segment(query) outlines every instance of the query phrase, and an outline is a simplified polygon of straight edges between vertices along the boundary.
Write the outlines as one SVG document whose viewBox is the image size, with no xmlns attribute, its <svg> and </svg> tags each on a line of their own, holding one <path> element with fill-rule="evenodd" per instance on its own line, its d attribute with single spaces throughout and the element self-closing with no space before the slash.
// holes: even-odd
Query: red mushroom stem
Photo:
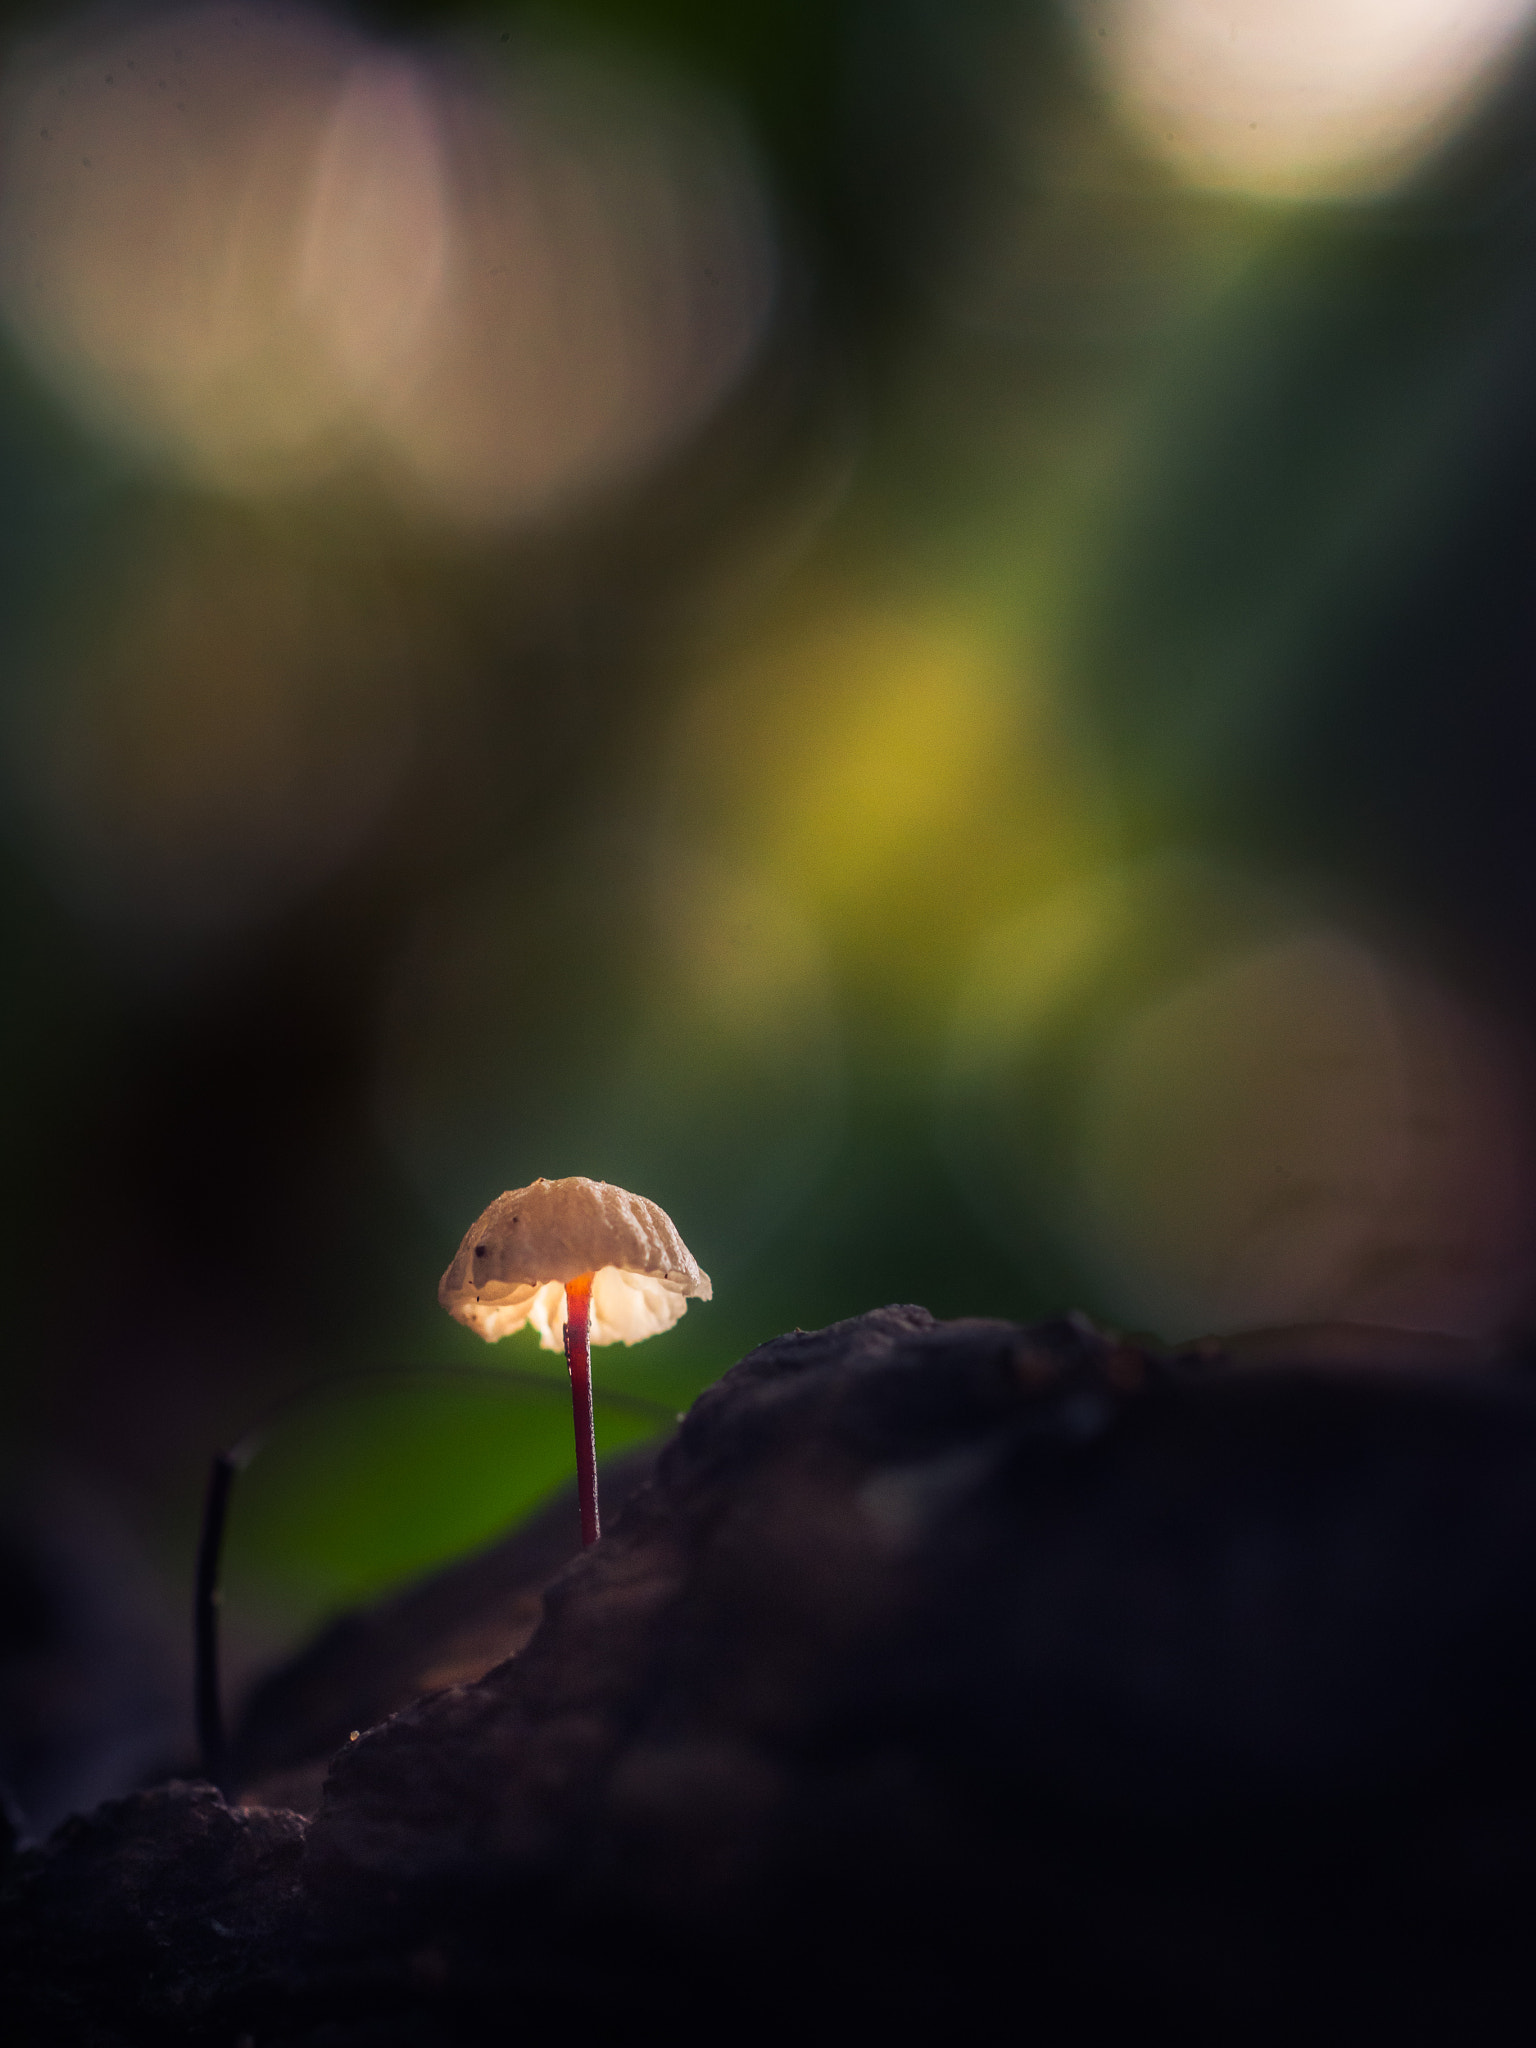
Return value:
<svg viewBox="0 0 1536 2048">
<path fill-rule="evenodd" d="M 590 1363 L 589 1326 L 593 1272 L 583 1273 L 565 1282 L 566 1317 L 564 1331 L 564 1345 L 571 1381 L 582 1542 L 585 1548 L 596 1542 L 600 1533 L 595 1448 L 595 1426 Z"/>
</svg>

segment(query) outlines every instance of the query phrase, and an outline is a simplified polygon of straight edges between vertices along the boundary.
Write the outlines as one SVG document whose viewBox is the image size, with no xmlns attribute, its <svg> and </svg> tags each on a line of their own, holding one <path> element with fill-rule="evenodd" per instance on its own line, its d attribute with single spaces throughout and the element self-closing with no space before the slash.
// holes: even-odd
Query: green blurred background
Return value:
<svg viewBox="0 0 1536 2048">
<path fill-rule="evenodd" d="M 342 1373 L 503 1361 L 550 1383 L 358 1380 L 287 1418 L 240 1487 L 231 1536 L 231 1639 L 247 1673 L 335 1607 L 491 1536 L 568 1475 L 563 1365 L 526 1334 L 488 1352 L 436 1307 L 436 1278 L 486 1201 L 541 1174 L 607 1177 L 661 1202 L 714 1280 L 716 1298 L 648 1347 L 599 1353 L 598 1386 L 676 1410 L 758 1340 L 903 1299 L 945 1316 L 1089 1313 L 1166 1336 L 1339 1317 L 1502 1337 L 1529 1329 L 1536 1255 L 1531 1069 L 1536 481 L 1536 7 L 1446 0 L 950 0 L 569 0 L 543 6 L 9 10 L 0 189 L 0 588 L 7 1469 L 19 1524 L 125 1563 L 172 1672 L 205 1459 L 294 1387 Z M 599 1437 L 615 1449 L 652 1425 L 610 1404 Z"/>
</svg>

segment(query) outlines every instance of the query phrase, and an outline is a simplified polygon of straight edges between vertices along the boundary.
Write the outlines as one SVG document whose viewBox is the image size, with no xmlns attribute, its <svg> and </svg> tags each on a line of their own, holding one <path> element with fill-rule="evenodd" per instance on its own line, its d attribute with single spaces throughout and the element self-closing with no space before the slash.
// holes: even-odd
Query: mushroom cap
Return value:
<svg viewBox="0 0 1536 2048">
<path fill-rule="evenodd" d="M 670 1327 L 684 1314 L 689 1297 L 710 1300 L 713 1290 L 667 1215 L 655 1203 L 612 1185 L 578 1176 L 550 1181 L 545 1178 L 497 1197 L 469 1229 L 439 1285 L 438 1300 L 455 1318 L 491 1342 L 533 1322 L 545 1349 L 562 1349 L 566 1282 L 585 1272 L 594 1273 L 588 1340 L 595 1344 L 634 1343 Z"/>
</svg>

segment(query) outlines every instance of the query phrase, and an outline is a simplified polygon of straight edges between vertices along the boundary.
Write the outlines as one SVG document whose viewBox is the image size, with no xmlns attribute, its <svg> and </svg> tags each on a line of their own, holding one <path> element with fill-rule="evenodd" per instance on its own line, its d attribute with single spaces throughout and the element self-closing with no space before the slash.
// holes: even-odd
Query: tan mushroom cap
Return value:
<svg viewBox="0 0 1536 2048">
<path fill-rule="evenodd" d="M 686 1312 L 688 1298 L 712 1299 L 712 1288 L 666 1214 L 656 1204 L 610 1184 L 578 1176 L 537 1182 L 499 1196 L 471 1226 L 439 1285 L 438 1300 L 457 1319 L 491 1343 L 532 1322 L 545 1349 L 562 1350 L 566 1282 L 587 1271 L 594 1273 L 589 1334 L 591 1344 L 635 1343 L 671 1327 Z"/>
</svg>

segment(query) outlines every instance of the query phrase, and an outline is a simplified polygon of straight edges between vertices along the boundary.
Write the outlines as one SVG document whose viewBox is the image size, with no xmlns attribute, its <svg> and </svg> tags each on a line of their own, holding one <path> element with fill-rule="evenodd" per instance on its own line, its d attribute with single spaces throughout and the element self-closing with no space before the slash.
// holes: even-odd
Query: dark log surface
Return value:
<svg viewBox="0 0 1536 2048">
<path fill-rule="evenodd" d="M 240 1720 L 230 1762 L 231 1779 L 241 1803 L 286 1804 L 309 1816 L 317 1809 L 331 1758 L 353 1731 L 369 1728 L 425 1693 L 476 1679 L 523 1648 L 543 1617 L 542 1589 L 582 1549 L 574 1493 L 567 1490 L 509 1537 L 368 1607 L 343 1615 L 299 1654 L 256 1687 Z M 650 1443 L 604 1462 L 603 1507 L 610 1521 L 655 1468 L 658 1446 Z"/>
<path fill-rule="evenodd" d="M 1104 2039 L 1225 2043 L 1528 2041 L 1536 2022 L 1529 1958 L 1536 1872 L 1536 1373 L 1384 1332 L 1306 1332 L 1164 1355 L 1068 1320 L 1028 1330 L 895 1308 L 763 1346 L 703 1397 L 598 1546 L 556 1572 L 527 1645 L 479 1679 L 419 1698 L 339 1749 L 314 1818 L 176 1783 L 106 1805 L 9 1862 L 0 1927 L 4 2007 L 19 2041 L 366 2048 L 669 2033 L 680 2039 Z M 346 1702 L 346 1628 L 258 1696 L 242 1737 L 250 1773 L 302 1765 L 306 1727 L 334 1731 Z M 528 1575 L 481 1558 L 393 1612 L 471 1638 L 477 1582 L 498 1614 L 533 1612 Z M 374 1653 L 357 1657 L 357 1702 L 382 1698 Z"/>
</svg>

